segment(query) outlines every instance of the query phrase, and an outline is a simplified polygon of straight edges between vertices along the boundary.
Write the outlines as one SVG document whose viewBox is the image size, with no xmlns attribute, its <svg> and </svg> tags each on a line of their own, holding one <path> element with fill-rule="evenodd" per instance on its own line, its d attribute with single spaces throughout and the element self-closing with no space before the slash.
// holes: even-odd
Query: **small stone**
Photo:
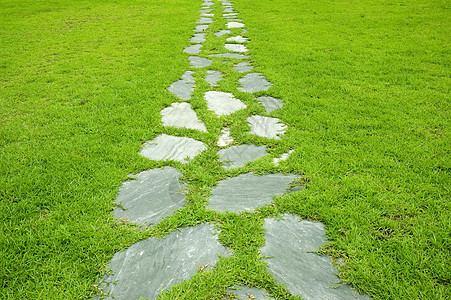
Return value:
<svg viewBox="0 0 451 300">
<path fill-rule="evenodd" d="M 245 33 L 247 33 L 247 29 L 244 29 L 243 27 L 242 31 L 243 35 Z"/>
<path fill-rule="evenodd" d="M 240 299 L 243 300 L 271 300 L 275 299 L 266 295 L 260 290 L 259 289 L 242 286 L 236 286 L 231 289 L 228 289 L 227 292 L 233 294 L 233 298 L 225 298 L 224 300 Z"/>
<path fill-rule="evenodd" d="M 209 66 L 212 64 L 212 61 L 206 58 L 194 56 L 190 56 L 189 59 L 191 66 L 197 68 L 201 68 Z"/>
<path fill-rule="evenodd" d="M 242 20 L 243 19 L 233 18 L 227 18 L 227 21 L 232 21 L 241 22 Z"/>
<path fill-rule="evenodd" d="M 234 141 L 232 137 L 231 136 L 230 129 L 228 128 L 224 128 L 221 132 L 221 134 L 218 139 L 217 145 L 220 147 L 224 147 L 229 145 L 230 144 Z"/>
<path fill-rule="evenodd" d="M 170 92 L 181 99 L 185 100 L 189 100 L 191 97 L 191 95 L 194 90 L 194 84 L 195 82 L 193 76 L 192 77 L 193 72 L 191 71 L 187 71 L 182 75 L 182 79 L 177 81 L 172 84 L 171 85 L 168 89 Z"/>
<path fill-rule="evenodd" d="M 199 10 L 199 12 L 204 13 L 209 13 L 213 11 L 213 9 L 209 8 L 207 9 L 203 9 Z"/>
<path fill-rule="evenodd" d="M 246 108 L 246 105 L 229 93 L 213 91 L 209 91 L 205 93 L 204 98 L 207 103 L 208 109 L 214 112 L 217 116 L 221 116 L 230 114 L 239 110 Z"/>
<path fill-rule="evenodd" d="M 194 45 L 186 47 L 183 51 L 183 52 L 191 54 L 197 54 L 201 52 L 201 49 L 203 45 L 199 44 L 195 45 Z"/>
<path fill-rule="evenodd" d="M 196 32 L 202 32 L 207 30 L 209 26 L 210 25 L 197 25 L 195 29 L 193 30 Z"/>
<path fill-rule="evenodd" d="M 228 58 L 241 59 L 245 59 L 250 57 L 248 56 L 243 54 L 231 53 L 222 53 L 220 54 L 210 54 L 209 57 L 217 57 Z"/>
<path fill-rule="evenodd" d="M 223 12 L 226 13 L 232 13 L 233 12 L 233 8 L 231 7 L 226 7 L 228 8 L 224 8 Z"/>
<path fill-rule="evenodd" d="M 225 44 L 225 48 L 230 51 L 239 52 L 247 52 L 248 50 L 246 46 L 239 44 Z"/>
<path fill-rule="evenodd" d="M 252 70 L 253 68 L 254 67 L 250 65 L 246 62 L 243 62 L 236 64 L 234 67 L 235 70 L 241 73 L 248 72 Z"/>
<path fill-rule="evenodd" d="M 191 38 L 190 42 L 195 43 L 201 43 L 205 41 L 206 41 L 205 33 L 195 33 L 193 37 Z"/>
<path fill-rule="evenodd" d="M 291 150 L 287 153 L 283 153 L 279 158 L 275 158 L 274 157 L 273 162 L 277 167 L 281 161 L 284 161 L 288 159 L 290 155 L 295 151 L 293 150 Z"/>
<path fill-rule="evenodd" d="M 208 1 L 205 2 L 201 5 L 206 6 L 210 6 L 214 5 L 214 2 Z"/>
<path fill-rule="evenodd" d="M 210 85 L 215 86 L 216 86 L 217 82 L 222 79 L 222 76 L 220 72 L 218 71 L 209 71 L 211 70 L 207 71 L 207 75 L 205 79 Z"/>
<path fill-rule="evenodd" d="M 212 17 L 215 15 L 212 13 L 202 13 L 201 16 L 206 17 Z"/>
<path fill-rule="evenodd" d="M 192 109 L 190 104 L 186 103 L 173 103 L 171 106 L 166 108 L 161 111 L 163 125 L 172 127 L 181 128 L 185 128 L 199 130 L 205 132 L 207 131 L 205 125 L 198 119 L 196 114 L 194 110 Z"/>
<path fill-rule="evenodd" d="M 235 37 L 230 37 L 226 39 L 226 41 L 233 42 L 242 43 L 250 41 L 246 38 L 241 36 L 233 36 Z"/>
<path fill-rule="evenodd" d="M 220 31 L 215 33 L 216 36 L 219 37 L 220 37 L 226 34 L 230 34 L 232 32 L 229 30 L 220 30 Z"/>
<path fill-rule="evenodd" d="M 254 134 L 258 136 L 269 138 L 280 139 L 279 135 L 283 135 L 285 133 L 287 126 L 281 123 L 280 119 L 261 116 L 250 116 L 247 120 L 251 127 L 251 134 Z"/>
<path fill-rule="evenodd" d="M 265 77 L 262 74 L 258 73 L 252 73 L 245 75 L 243 78 L 239 79 L 239 81 L 243 87 L 237 88 L 242 91 L 251 93 L 255 92 L 262 91 L 269 89 L 272 85 L 271 83 L 267 81 Z"/>
<path fill-rule="evenodd" d="M 229 22 L 226 24 L 227 28 L 241 28 L 245 26 L 243 23 L 237 22 Z"/>
<path fill-rule="evenodd" d="M 269 96 L 260 96 L 262 97 L 258 97 L 257 100 L 262 103 L 262 104 L 265 108 L 268 114 L 275 110 L 279 109 L 283 107 L 283 103 L 279 100 Z"/>
<path fill-rule="evenodd" d="M 204 24 L 209 24 L 213 22 L 212 18 L 208 17 L 201 17 L 197 22 L 197 23 Z"/>
<path fill-rule="evenodd" d="M 241 145 L 239 146 L 233 146 L 229 148 L 220 150 L 219 152 L 220 160 L 221 161 L 225 162 L 224 167 L 226 169 L 231 169 L 241 167 L 245 165 L 249 162 L 261 157 L 267 155 L 265 148 L 265 146 L 245 145 Z"/>
<path fill-rule="evenodd" d="M 225 13 L 224 12 L 223 17 L 234 17 L 238 15 L 238 13 Z"/>
</svg>

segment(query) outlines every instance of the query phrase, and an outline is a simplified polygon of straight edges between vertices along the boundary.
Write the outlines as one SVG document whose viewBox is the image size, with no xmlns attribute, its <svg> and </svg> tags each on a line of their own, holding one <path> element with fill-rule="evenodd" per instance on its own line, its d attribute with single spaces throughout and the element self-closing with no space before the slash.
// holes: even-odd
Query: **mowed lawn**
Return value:
<svg viewBox="0 0 451 300">
<path fill-rule="evenodd" d="M 193 97 L 209 130 L 206 134 L 165 129 L 161 123 L 159 111 L 177 99 L 166 89 L 189 68 L 187 56 L 182 51 L 187 45 L 198 17 L 202 0 L 48 1 L 2 0 L 0 7 L 0 299 L 90 299 L 96 292 L 95 286 L 113 254 L 144 238 L 160 236 L 182 227 L 211 221 L 221 230 L 220 241 L 232 250 L 234 256 L 220 261 L 213 270 L 201 272 L 191 280 L 166 293 L 164 299 L 221 299 L 226 288 L 236 284 L 245 284 L 267 289 L 275 299 L 300 299 L 291 296 L 267 274 L 258 251 L 263 243 L 263 218 L 289 213 L 324 223 L 330 243 L 320 251 L 345 262 L 339 273 L 341 280 L 377 299 L 446 299 L 451 297 L 450 285 L 450 172 L 451 2 L 434 0 L 370 1 L 233 0 L 235 7 L 246 25 L 252 64 L 274 84 L 268 94 L 284 101 L 284 108 L 274 114 L 290 127 L 281 141 L 266 142 L 246 134 L 245 116 L 262 112 L 253 97 L 238 91 L 232 83 L 239 74 L 226 75 L 219 89 L 235 92 L 250 108 L 224 121 L 212 118 L 202 104 L 202 93 L 208 89 L 201 76 L 196 77 L 198 90 Z M 177 164 L 189 186 L 186 207 L 154 228 L 143 230 L 130 224 L 116 222 L 112 215 L 118 190 L 129 174 L 164 165 L 138 156 L 143 143 L 162 133 L 175 134 L 179 132 L 201 140 L 211 148 L 186 167 Z M 237 172 L 289 172 L 303 175 L 304 190 L 289 195 L 277 197 L 274 204 L 250 214 L 238 215 L 213 213 L 204 208 L 211 187 L 219 180 L 236 173 L 223 171 L 217 161 L 215 142 L 224 122 L 229 122 L 237 143 L 269 144 L 270 155 L 276 157 L 290 149 L 296 150 L 278 169 L 270 164 L 271 159 L 262 159 Z M 224 21 L 217 15 L 204 50 L 214 51 L 223 41 L 213 41 L 213 31 Z"/>
</svg>

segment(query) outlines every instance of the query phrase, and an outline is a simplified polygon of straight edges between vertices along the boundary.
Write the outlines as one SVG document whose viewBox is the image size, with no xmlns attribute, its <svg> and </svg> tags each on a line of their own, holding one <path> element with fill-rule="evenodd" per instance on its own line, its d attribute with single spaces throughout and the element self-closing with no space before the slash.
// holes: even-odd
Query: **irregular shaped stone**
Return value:
<svg viewBox="0 0 451 300">
<path fill-rule="evenodd" d="M 161 111 L 162 118 L 162 122 L 164 126 L 169 126 L 179 128 L 183 128 L 194 129 L 206 132 L 207 130 L 204 124 L 198 119 L 196 114 L 194 110 L 192 109 L 190 104 L 186 103 L 173 103 L 171 106 L 166 108 Z"/>
<path fill-rule="evenodd" d="M 157 223 L 166 217 L 172 214 L 177 209 L 182 207 L 185 203 L 185 196 L 181 191 L 183 186 L 178 179 L 183 175 L 173 167 L 166 167 L 163 169 L 154 169 L 142 172 L 133 176 L 136 180 L 125 182 L 120 189 L 116 201 L 122 205 L 122 207 L 117 207 L 114 212 L 114 217 L 118 219 L 125 219 L 129 222 L 135 223 L 141 225 L 148 225 Z"/>
<path fill-rule="evenodd" d="M 222 5 L 225 6 L 233 6 L 233 4 L 229 2 L 223 2 Z"/>
<path fill-rule="evenodd" d="M 183 52 L 191 54 L 197 54 L 201 52 L 201 49 L 203 45 L 199 44 L 194 45 L 190 46 L 189 46 L 184 49 Z"/>
<path fill-rule="evenodd" d="M 198 272 L 199 268 L 206 266 L 211 267 L 215 265 L 218 260 L 218 255 L 227 255 L 227 250 L 218 241 L 213 225 L 207 224 L 202 224 L 198 226 L 181 229 L 181 232 L 177 231 L 172 232 L 163 239 L 152 238 L 136 243 L 126 250 L 115 254 L 110 263 L 110 267 L 113 274 L 106 277 L 105 281 L 108 282 L 103 289 L 105 293 L 111 292 L 115 300 L 126 300 L 142 298 L 151 299 L 156 299 L 159 294 L 173 286 L 186 280 Z M 105 299 L 114 299 L 110 297 Z"/>
<path fill-rule="evenodd" d="M 205 2 L 201 5 L 206 6 L 210 6 L 214 5 L 214 2 L 208 1 Z"/>
<path fill-rule="evenodd" d="M 318 222 L 300 221 L 295 217 L 291 215 L 286 215 L 283 220 L 265 219 L 266 239 L 266 243 L 262 250 L 262 255 L 268 262 L 268 269 L 275 279 L 286 285 L 288 290 L 294 295 L 298 295 L 305 299 L 371 299 L 365 295 L 360 295 L 348 285 L 339 284 L 339 278 L 335 276 L 336 271 L 329 257 L 318 255 L 312 252 L 317 250 L 326 243 L 325 232 L 323 224 Z"/>
<path fill-rule="evenodd" d="M 226 179 L 219 182 L 216 187 L 212 189 L 212 195 L 207 206 L 208 209 L 214 210 L 222 212 L 228 211 L 233 213 L 241 211 L 252 211 L 257 208 L 263 206 L 272 202 L 274 196 L 285 192 L 288 188 L 290 182 L 294 180 L 297 176 L 291 175 L 273 174 L 257 176 L 252 173 L 240 175 L 236 177 Z"/>
<path fill-rule="evenodd" d="M 275 158 L 274 157 L 273 162 L 277 167 L 281 161 L 284 161 L 288 159 L 290 155 L 295 151 L 290 149 L 288 153 L 283 153 L 279 158 Z"/>
<path fill-rule="evenodd" d="M 227 18 L 226 17 L 227 21 L 232 21 L 241 22 L 242 20 L 243 19 L 235 18 Z"/>
<path fill-rule="evenodd" d="M 243 54 L 231 53 L 222 53 L 220 54 L 211 54 L 208 56 L 213 57 L 231 58 L 238 59 L 242 59 L 249 58 L 249 56 Z"/>
<path fill-rule="evenodd" d="M 210 85 L 214 86 L 216 85 L 218 81 L 222 79 L 222 76 L 220 72 L 218 71 L 207 71 L 207 75 L 205 79 Z"/>
<path fill-rule="evenodd" d="M 205 41 L 206 41 L 205 33 L 195 33 L 193 37 L 191 38 L 190 42 L 195 43 L 201 43 Z"/>
<path fill-rule="evenodd" d="M 204 98 L 206 100 L 207 104 L 209 110 L 213 111 L 216 115 L 220 116 L 227 115 L 242 109 L 246 108 L 246 105 L 229 93 L 213 91 L 209 91 L 205 93 Z"/>
<path fill-rule="evenodd" d="M 225 40 L 231 42 L 235 42 L 242 43 L 250 41 L 246 38 L 241 36 L 233 36 L 235 37 L 230 37 Z"/>
<path fill-rule="evenodd" d="M 267 113 L 269 113 L 275 110 L 279 109 L 283 107 L 283 103 L 279 100 L 275 98 L 268 96 L 261 96 L 256 99 L 263 104 L 262 105 L 266 108 Z"/>
<path fill-rule="evenodd" d="M 247 33 L 247 29 L 243 28 L 242 31 L 242 33 Z"/>
<path fill-rule="evenodd" d="M 271 83 L 267 81 L 265 77 L 262 74 L 258 73 L 251 73 L 246 75 L 242 78 L 238 80 L 242 86 L 243 87 L 237 88 L 242 91 L 251 93 L 254 92 L 263 91 L 269 89 L 272 85 Z"/>
<path fill-rule="evenodd" d="M 232 137 L 231 136 L 230 129 L 228 128 L 224 128 L 221 132 L 221 134 L 218 139 L 217 145 L 220 147 L 224 147 L 230 144 L 234 141 Z"/>
<path fill-rule="evenodd" d="M 207 9 L 203 9 L 199 10 L 199 12 L 204 13 L 208 13 L 213 11 L 213 9 L 209 8 Z"/>
<path fill-rule="evenodd" d="M 212 13 L 202 13 L 201 16 L 206 17 L 212 17 L 215 15 Z"/>
<path fill-rule="evenodd" d="M 232 289 L 228 289 L 227 292 L 234 295 L 232 298 L 225 298 L 225 300 L 234 299 L 251 300 L 249 299 L 256 300 L 270 300 L 274 299 L 264 294 L 262 290 L 257 289 L 243 286 L 237 286 L 239 287 L 235 287 Z"/>
<path fill-rule="evenodd" d="M 218 153 L 220 157 L 220 161 L 224 162 L 224 169 L 231 169 L 241 167 L 247 163 L 263 156 L 267 155 L 265 146 L 245 145 L 241 145 L 239 146 L 233 146 L 229 148 L 220 150 Z"/>
<path fill-rule="evenodd" d="M 255 134 L 255 135 L 268 138 L 280 139 L 279 135 L 283 135 L 285 133 L 287 126 L 281 123 L 280 119 L 261 116 L 250 116 L 247 120 L 251 126 L 251 134 Z"/>
<path fill-rule="evenodd" d="M 246 26 L 242 23 L 238 22 L 229 22 L 226 24 L 227 28 L 240 28 Z"/>
<path fill-rule="evenodd" d="M 253 68 L 254 67 L 250 65 L 246 62 L 242 62 L 237 64 L 234 66 L 234 69 L 241 73 L 248 72 L 252 70 Z"/>
<path fill-rule="evenodd" d="M 225 48 L 230 51 L 239 52 L 247 52 L 248 50 L 246 46 L 239 44 L 225 44 Z"/>
<path fill-rule="evenodd" d="M 209 24 L 213 22 L 212 18 L 208 17 L 201 17 L 197 22 L 197 23 L 204 24 Z"/>
<path fill-rule="evenodd" d="M 189 59 L 189 61 L 192 67 L 199 68 L 201 68 L 209 66 L 212 64 L 212 60 L 206 58 L 194 56 L 190 56 Z"/>
<path fill-rule="evenodd" d="M 207 30 L 209 26 L 210 25 L 197 25 L 195 29 L 193 30 L 196 32 L 202 32 Z"/>
<path fill-rule="evenodd" d="M 234 17 L 238 15 L 238 13 L 223 13 L 223 17 Z"/>
<path fill-rule="evenodd" d="M 230 34 L 232 32 L 229 30 L 220 30 L 220 31 L 215 33 L 216 36 L 219 37 L 220 37 L 226 34 Z"/>
<path fill-rule="evenodd" d="M 202 151 L 206 149 L 206 147 L 202 142 L 195 140 L 191 138 L 170 136 L 165 134 L 162 134 L 153 140 L 146 143 L 140 153 L 143 156 L 152 160 L 171 160 L 178 161 L 182 163 L 186 163 L 197 155 Z"/>
<path fill-rule="evenodd" d="M 172 84 L 171 85 L 168 89 L 170 92 L 181 99 L 185 100 L 189 100 L 191 97 L 191 95 L 194 90 L 194 85 L 195 81 L 192 75 L 194 73 L 191 71 L 187 71 L 182 75 L 182 79 L 177 81 Z"/>
<path fill-rule="evenodd" d="M 232 13 L 233 12 L 233 8 L 231 7 L 226 7 L 228 8 L 224 8 L 223 12 L 226 13 Z"/>
</svg>

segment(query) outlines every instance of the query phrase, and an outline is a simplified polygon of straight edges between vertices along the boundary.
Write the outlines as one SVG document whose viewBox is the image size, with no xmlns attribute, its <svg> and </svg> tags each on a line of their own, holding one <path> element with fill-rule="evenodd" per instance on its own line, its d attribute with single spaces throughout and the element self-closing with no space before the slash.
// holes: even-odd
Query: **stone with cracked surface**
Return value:
<svg viewBox="0 0 451 300">
<path fill-rule="evenodd" d="M 276 118 L 266 117 L 256 115 L 258 116 L 252 116 L 247 119 L 248 122 L 251 126 L 251 134 L 267 138 L 280 139 L 280 135 L 283 135 L 285 132 L 287 127 L 285 124 L 281 123 L 280 119 Z"/>
<path fill-rule="evenodd" d="M 251 71 L 253 68 L 254 67 L 247 63 L 249 62 L 243 62 L 236 64 L 234 67 L 235 70 L 241 73 L 243 73 Z"/>
<path fill-rule="evenodd" d="M 183 51 L 183 52 L 191 54 L 197 54 L 201 52 L 201 49 L 203 45 L 199 44 L 195 44 L 197 45 L 193 45 L 186 47 Z"/>
<path fill-rule="evenodd" d="M 166 217 L 172 214 L 175 210 L 184 206 L 185 202 L 185 196 L 181 191 L 184 187 L 179 180 L 182 174 L 172 167 L 164 167 L 166 168 L 148 170 L 132 176 L 136 180 L 124 182 L 115 201 L 122 205 L 117 207 L 114 212 L 114 217 L 118 219 L 124 219 L 129 222 L 141 225 L 148 225 L 157 223 Z"/>
<path fill-rule="evenodd" d="M 234 22 L 229 22 L 226 24 L 227 28 L 241 28 L 245 26 L 244 24 L 239 22 L 236 22 L 232 21 Z"/>
<path fill-rule="evenodd" d="M 189 59 L 190 65 L 195 68 L 201 68 L 209 66 L 212 64 L 212 61 L 209 59 L 201 57 L 194 56 L 190 56 Z"/>
<path fill-rule="evenodd" d="M 202 42 L 206 41 L 205 33 L 195 33 L 193 37 L 191 38 L 190 42 L 195 43 L 204 43 Z"/>
<path fill-rule="evenodd" d="M 202 32 L 207 30 L 209 26 L 210 25 L 197 25 L 195 29 L 193 30 L 196 32 Z"/>
<path fill-rule="evenodd" d="M 209 24 L 213 22 L 212 18 L 210 17 L 201 17 L 197 22 L 197 23 L 202 24 Z"/>
<path fill-rule="evenodd" d="M 234 299 L 249 300 L 270 300 L 275 299 L 270 297 L 265 293 L 263 291 L 256 288 L 247 287 L 243 286 L 236 286 L 232 288 L 227 290 L 227 293 L 235 295 L 231 298 L 225 298 L 224 300 Z"/>
<path fill-rule="evenodd" d="M 115 300 L 125 300 L 142 298 L 151 299 L 156 299 L 158 295 L 171 287 L 188 279 L 198 272 L 199 268 L 206 266 L 211 269 L 219 259 L 219 255 L 227 256 L 227 249 L 219 243 L 213 224 L 202 224 L 195 227 L 184 228 L 179 231 L 175 231 L 169 234 L 163 239 L 152 238 L 136 243 L 124 251 L 116 253 L 110 263 L 110 268 L 113 274 L 106 276 L 103 288 L 105 293 L 111 292 Z M 105 299 L 114 299 L 110 297 Z"/>
<path fill-rule="evenodd" d="M 279 109 L 283 107 L 283 102 L 275 98 L 268 96 L 262 96 L 257 98 L 257 99 L 265 108 L 267 112 L 267 113 L 271 113 L 273 111 Z"/>
<path fill-rule="evenodd" d="M 265 146 L 245 145 L 238 146 L 233 146 L 229 148 L 220 150 L 218 153 L 220 157 L 220 161 L 224 162 L 224 169 L 231 169 L 241 167 L 247 164 L 248 162 L 256 160 L 256 159 L 267 155 L 266 148 Z"/>
<path fill-rule="evenodd" d="M 221 134 L 218 139 L 217 144 L 219 147 L 223 147 L 227 146 L 233 142 L 234 142 L 233 138 L 231 137 L 231 133 L 229 128 L 224 128 L 221 132 Z"/>
<path fill-rule="evenodd" d="M 211 70 L 207 71 L 207 74 L 205 79 L 210 85 L 215 86 L 218 84 L 216 83 L 222 79 L 222 76 L 220 72 L 218 71 L 214 71 Z"/>
<path fill-rule="evenodd" d="M 227 34 L 229 34 L 232 32 L 229 30 L 221 30 L 217 32 L 214 34 L 218 37 L 220 37 Z"/>
<path fill-rule="evenodd" d="M 272 85 L 262 74 L 258 73 L 252 73 L 245 75 L 243 78 L 239 79 L 239 83 L 243 86 L 238 88 L 239 90 L 250 93 L 262 91 L 269 89 Z"/>
<path fill-rule="evenodd" d="M 247 107 L 244 103 L 237 99 L 230 93 L 221 92 L 213 91 L 209 91 L 205 93 L 204 98 L 207 103 L 208 109 L 214 112 L 218 116 L 222 116 L 230 114 Z"/>
<path fill-rule="evenodd" d="M 245 59 L 250 57 L 247 55 L 235 53 L 221 53 L 219 54 L 210 54 L 209 57 L 215 57 L 228 58 L 241 59 Z"/>
<path fill-rule="evenodd" d="M 168 89 L 170 92 L 179 98 L 185 100 L 189 100 L 191 97 L 191 95 L 194 90 L 194 85 L 195 81 L 192 75 L 194 73 L 191 71 L 187 71 L 182 75 L 182 79 L 179 80 L 173 83 Z"/>
<path fill-rule="evenodd" d="M 212 195 L 207 206 L 208 209 L 223 212 L 228 211 L 234 213 L 242 211 L 252 211 L 257 208 L 268 204 L 272 202 L 274 196 L 285 193 L 288 190 L 290 182 L 296 179 L 296 175 L 268 174 L 270 175 L 257 176 L 252 173 L 247 173 L 232 178 L 228 178 L 219 182 L 212 190 Z"/>
<path fill-rule="evenodd" d="M 339 284 L 339 278 L 335 275 L 336 271 L 329 257 L 325 256 L 321 256 L 312 252 L 317 250 L 327 242 L 323 224 L 318 222 L 300 221 L 294 215 L 285 215 L 283 220 L 265 219 L 266 243 L 262 250 L 262 255 L 268 262 L 268 267 L 269 271 L 277 281 L 286 285 L 288 290 L 293 294 L 308 300 L 339 299 L 370 299 L 368 296 L 359 294 L 348 285 Z"/>
<path fill-rule="evenodd" d="M 288 159 L 290 155 L 295 151 L 293 150 L 289 150 L 289 152 L 285 153 L 283 153 L 280 157 L 276 158 L 273 158 L 273 161 L 274 165 L 278 166 L 281 161 L 284 161 Z"/>
<path fill-rule="evenodd" d="M 179 137 L 163 134 L 150 141 L 146 142 L 143 148 L 140 152 L 140 156 L 141 155 L 152 160 L 171 160 L 178 161 L 185 164 L 186 163 L 207 148 L 203 143 L 194 139 L 185 137 Z"/>
<path fill-rule="evenodd" d="M 193 129 L 198 130 L 206 132 L 207 130 L 204 124 L 198 118 L 195 111 L 191 107 L 190 103 L 172 103 L 172 105 L 166 108 L 161 111 L 163 125 L 171 127 Z"/>
<path fill-rule="evenodd" d="M 227 38 L 226 41 L 232 42 L 243 43 L 250 41 L 246 38 L 239 35 L 240 36 L 235 36 Z"/>
<path fill-rule="evenodd" d="M 248 50 L 246 46 L 245 45 L 237 44 L 225 44 L 225 48 L 230 51 L 239 52 L 247 52 Z"/>
</svg>

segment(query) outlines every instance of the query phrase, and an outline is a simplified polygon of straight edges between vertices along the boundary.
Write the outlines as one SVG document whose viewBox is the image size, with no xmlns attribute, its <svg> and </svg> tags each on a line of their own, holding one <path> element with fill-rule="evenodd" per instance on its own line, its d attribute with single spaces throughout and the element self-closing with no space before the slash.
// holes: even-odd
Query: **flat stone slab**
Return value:
<svg viewBox="0 0 451 300">
<path fill-rule="evenodd" d="M 232 94 L 223 92 L 211 91 L 205 92 L 204 98 L 207 103 L 208 109 L 214 112 L 217 116 L 221 116 L 230 114 L 239 110 L 248 107 L 244 103 L 234 97 Z"/>
<path fill-rule="evenodd" d="M 215 86 L 219 80 L 220 81 L 222 78 L 222 76 L 220 72 L 218 71 L 209 71 L 211 70 L 207 71 L 207 74 L 205 79 L 210 85 Z"/>
<path fill-rule="evenodd" d="M 156 299 L 159 294 L 173 286 L 186 280 L 198 272 L 199 268 L 206 266 L 211 267 L 215 265 L 218 260 L 218 255 L 227 255 L 227 250 L 218 241 L 213 225 L 207 224 L 202 224 L 198 226 L 181 229 L 181 232 L 175 231 L 168 235 L 163 239 L 152 238 L 136 243 L 126 250 L 115 254 L 110 263 L 110 267 L 113 274 L 106 276 L 105 282 L 109 282 L 104 287 L 104 293 L 111 292 L 115 300 L 134 300 L 139 298 Z"/>
<path fill-rule="evenodd" d="M 243 286 L 240 286 L 236 287 L 232 288 L 234 289 L 229 289 L 227 290 L 228 294 L 233 294 L 233 297 L 230 297 L 224 299 L 226 300 L 232 299 L 251 300 L 270 300 L 274 299 L 264 294 L 263 291 L 255 288 L 247 287 Z"/>
<path fill-rule="evenodd" d="M 118 219 L 124 219 L 128 222 L 135 223 L 141 225 L 148 225 L 157 223 L 166 217 L 174 213 L 175 210 L 184 206 L 185 202 L 185 196 L 181 191 L 184 186 L 180 183 L 179 178 L 183 175 L 173 167 L 166 167 L 163 169 L 154 169 L 142 172 L 133 176 L 136 180 L 124 182 L 115 201 L 123 206 L 117 207 L 114 212 L 114 217 Z"/>
<path fill-rule="evenodd" d="M 248 50 L 246 46 L 245 45 L 237 44 L 225 44 L 225 48 L 230 51 L 239 52 L 247 52 Z"/>
<path fill-rule="evenodd" d="M 162 134 L 153 140 L 146 143 L 140 153 L 143 156 L 152 160 L 171 160 L 178 161 L 182 163 L 186 163 L 207 148 L 202 142 L 195 140 L 191 138 L 183 137 L 178 137 Z"/>
<path fill-rule="evenodd" d="M 285 215 L 283 220 L 265 219 L 266 243 L 262 250 L 262 255 L 267 260 L 269 271 L 277 281 L 286 285 L 288 290 L 294 295 L 298 295 L 307 300 L 316 299 L 320 300 L 327 299 L 370 299 L 368 296 L 359 294 L 348 285 L 343 285 L 339 283 L 339 278 L 335 275 L 336 271 L 329 257 L 319 255 L 311 252 L 317 250 L 326 243 L 325 232 L 323 224 L 318 222 L 300 221 L 294 215 Z"/>
<path fill-rule="evenodd" d="M 199 130 L 204 132 L 208 132 L 203 122 L 199 120 L 195 112 L 188 103 L 172 103 L 171 106 L 166 108 L 161 111 L 163 125 L 166 126 Z"/>
<path fill-rule="evenodd" d="M 229 34 L 232 32 L 229 30 L 221 30 L 217 32 L 214 34 L 218 37 L 220 37 L 227 34 Z"/>
<path fill-rule="evenodd" d="M 234 11 L 232 7 L 226 7 L 228 8 L 224 8 L 223 12 L 226 13 L 232 13 Z"/>
<path fill-rule="evenodd" d="M 243 78 L 239 79 L 239 83 L 243 86 L 238 88 L 239 90 L 250 93 L 262 91 L 269 89 L 272 85 L 262 74 L 258 73 L 252 73 L 245 75 Z"/>
<path fill-rule="evenodd" d="M 194 56 L 190 56 L 189 59 L 190 65 L 193 67 L 197 68 L 201 68 L 209 66 L 212 64 L 212 60 L 206 58 Z"/>
<path fill-rule="evenodd" d="M 190 42 L 195 43 L 204 43 L 202 42 L 206 41 L 205 33 L 195 33 L 193 37 L 190 40 Z"/>
<path fill-rule="evenodd" d="M 213 9 L 209 8 L 205 9 L 198 10 L 200 11 L 198 12 L 204 13 L 208 13 L 213 11 Z"/>
<path fill-rule="evenodd" d="M 226 24 L 227 28 L 241 28 L 245 26 L 243 23 L 239 22 L 232 21 L 234 22 L 229 22 Z"/>
<path fill-rule="evenodd" d="M 240 36 L 235 36 L 227 38 L 226 41 L 233 42 L 244 43 L 249 41 L 250 40 L 246 38 L 239 35 Z"/>
<path fill-rule="evenodd" d="M 275 110 L 279 109 L 283 107 L 283 102 L 275 98 L 268 96 L 262 96 L 257 98 L 257 99 L 265 108 L 268 114 L 269 113 Z"/>
<path fill-rule="evenodd" d="M 237 64 L 234 67 L 235 70 L 241 73 L 243 73 L 251 71 L 254 68 L 247 62 L 241 62 Z"/>
<path fill-rule="evenodd" d="M 193 30 L 196 32 L 202 32 L 207 30 L 209 26 L 210 25 L 197 25 L 195 29 Z"/>
<path fill-rule="evenodd" d="M 212 195 L 207 206 L 208 209 L 223 212 L 228 211 L 233 213 L 241 211 L 252 211 L 257 208 L 268 204 L 272 202 L 275 195 L 282 194 L 288 190 L 290 182 L 294 180 L 297 176 L 291 175 L 273 174 L 257 176 L 252 173 L 247 173 L 232 178 L 228 178 L 219 182 L 212 190 Z"/>
<path fill-rule="evenodd" d="M 218 139 L 217 145 L 220 147 L 224 147 L 229 145 L 230 144 L 234 141 L 232 137 L 231 136 L 230 129 L 228 128 L 224 128 L 221 132 L 221 134 Z"/>
<path fill-rule="evenodd" d="M 279 135 L 283 135 L 285 133 L 287 126 L 281 123 L 281 120 L 277 118 L 273 118 L 261 116 L 250 116 L 247 120 L 251 127 L 251 134 L 254 134 L 258 136 L 269 138 L 280 139 Z"/>
<path fill-rule="evenodd" d="M 231 169 L 241 167 L 247 163 L 263 156 L 267 155 L 266 148 L 265 146 L 245 145 L 238 146 L 233 146 L 229 148 L 220 150 L 218 153 L 220 157 L 220 161 L 224 161 L 224 169 Z"/>
<path fill-rule="evenodd" d="M 295 151 L 293 150 L 289 150 L 289 152 L 285 153 L 283 153 L 280 157 L 276 158 L 273 158 L 273 162 L 277 167 L 281 161 L 284 161 L 288 159 L 290 155 Z"/>
<path fill-rule="evenodd" d="M 214 2 L 208 1 L 201 4 L 204 6 L 210 6 L 214 5 Z"/>
<path fill-rule="evenodd" d="M 204 46 L 200 44 L 196 44 L 196 45 L 189 46 L 184 49 L 183 52 L 191 54 L 197 54 L 201 52 L 201 48 Z"/>
<path fill-rule="evenodd" d="M 201 13 L 201 16 L 208 17 L 212 17 L 215 15 L 212 13 Z"/>
<path fill-rule="evenodd" d="M 231 53 L 221 53 L 219 54 L 210 54 L 209 57 L 215 57 L 228 58 L 241 59 L 245 59 L 250 57 L 248 56 L 243 54 Z"/>
<path fill-rule="evenodd" d="M 209 24 L 213 22 L 212 18 L 210 17 L 201 17 L 197 22 L 197 23 L 204 24 Z"/>
<path fill-rule="evenodd" d="M 239 13 L 223 13 L 223 17 L 236 17 L 238 14 Z"/>
<path fill-rule="evenodd" d="M 182 79 L 177 81 L 172 84 L 171 85 L 168 89 L 170 92 L 179 98 L 185 100 L 189 100 L 194 90 L 194 85 L 195 81 L 192 75 L 194 72 L 190 71 L 187 71 L 182 75 Z"/>
</svg>

